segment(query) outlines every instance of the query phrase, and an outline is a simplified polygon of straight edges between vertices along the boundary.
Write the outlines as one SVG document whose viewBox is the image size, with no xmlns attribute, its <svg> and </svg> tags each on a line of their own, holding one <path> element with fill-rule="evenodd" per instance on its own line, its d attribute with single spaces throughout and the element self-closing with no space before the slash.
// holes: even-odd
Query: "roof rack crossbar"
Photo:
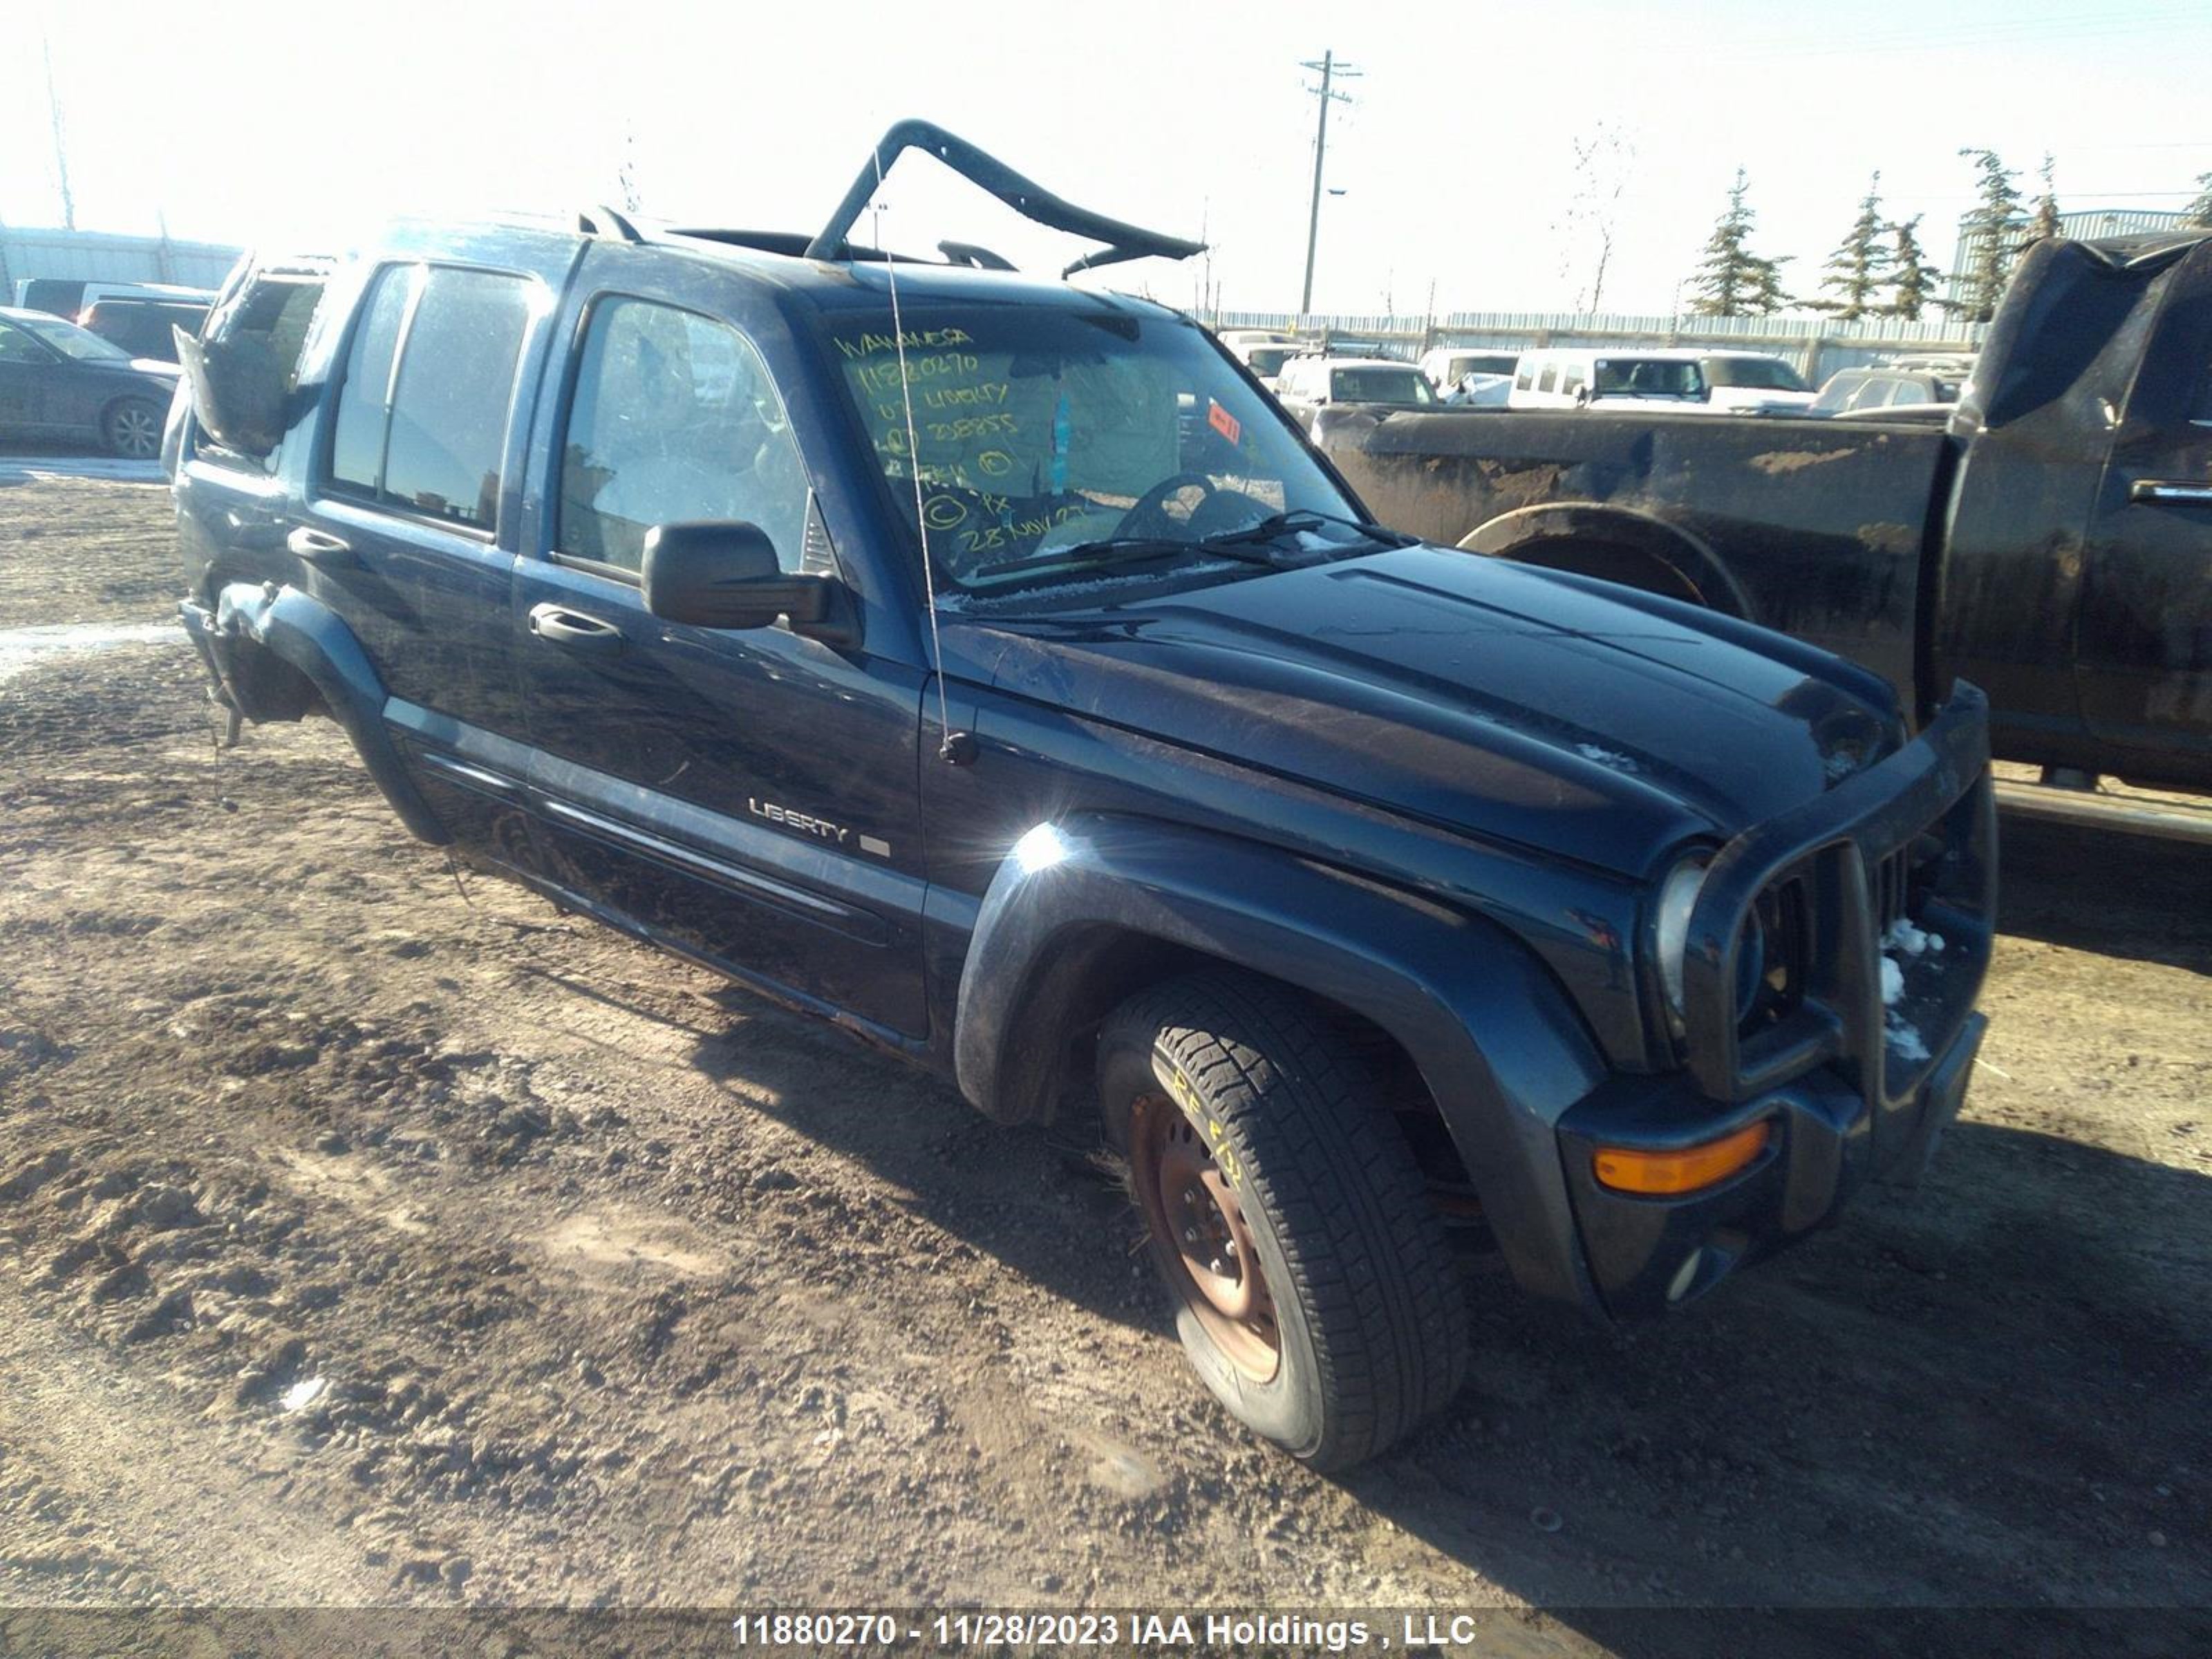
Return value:
<svg viewBox="0 0 2212 1659">
<path fill-rule="evenodd" d="M 1206 245 L 1143 229 L 1065 202 L 971 143 L 929 122 L 907 118 L 892 125 L 875 149 L 827 224 L 806 247 L 806 257 L 826 261 L 847 258 L 847 237 L 862 215 L 880 179 L 906 149 L 921 149 L 1034 222 L 1109 245 L 1103 250 L 1068 266 L 1062 276 L 1091 266 L 1146 257 L 1185 258 L 1201 252 Z"/>
</svg>

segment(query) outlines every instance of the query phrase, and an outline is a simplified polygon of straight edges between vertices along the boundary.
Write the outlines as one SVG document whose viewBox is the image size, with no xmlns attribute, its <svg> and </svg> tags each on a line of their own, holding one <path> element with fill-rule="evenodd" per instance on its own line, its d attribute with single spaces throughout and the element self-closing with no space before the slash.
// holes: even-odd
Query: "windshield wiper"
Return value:
<svg viewBox="0 0 2212 1659">
<path fill-rule="evenodd" d="M 1042 575 L 1060 571 L 1103 568 L 1188 555 L 1212 555 L 1240 562 L 1273 567 L 1276 562 L 1266 553 L 1217 546 L 1211 538 L 1196 541 L 1154 537 L 1115 537 L 1074 544 L 1042 557 L 1034 555 L 981 566 L 967 574 L 964 581 L 972 584 L 1030 572 Z"/>
<path fill-rule="evenodd" d="M 1243 528 L 1201 538 L 1198 544 L 1208 550 L 1234 555 L 1233 550 L 1244 545 L 1268 542 L 1297 532 L 1331 525 L 1351 529 L 1367 540 L 1387 548 L 1414 545 L 1418 539 L 1372 523 L 1309 509 L 1295 509 L 1271 514 Z"/>
</svg>

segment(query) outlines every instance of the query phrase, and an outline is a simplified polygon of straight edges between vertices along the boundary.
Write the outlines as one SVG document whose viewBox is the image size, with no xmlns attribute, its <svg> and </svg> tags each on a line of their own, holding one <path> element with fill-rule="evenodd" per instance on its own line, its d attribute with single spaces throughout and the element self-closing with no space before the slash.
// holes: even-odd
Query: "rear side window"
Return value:
<svg viewBox="0 0 2212 1659">
<path fill-rule="evenodd" d="M 303 350 L 325 290 L 326 273 L 320 266 L 258 265 L 218 308 L 129 301 L 101 302 L 93 308 L 95 318 L 112 313 L 119 323 L 156 330 L 157 339 L 135 341 L 132 349 L 167 357 L 178 356 L 173 327 L 197 338 L 198 368 L 186 362 L 196 422 L 193 454 L 227 466 L 274 471 L 281 442 L 305 410 L 297 391 Z"/>
<path fill-rule="evenodd" d="M 1535 364 L 1525 358 L 1516 367 L 1514 389 L 1523 391 L 1533 389 L 1536 371 Z"/>
<path fill-rule="evenodd" d="M 332 488 L 368 501 L 487 534 L 494 528 L 517 369 L 530 315 L 532 284 L 524 277 L 454 267 L 390 267 L 379 276 L 356 329 L 337 401 L 330 471 Z"/>
</svg>

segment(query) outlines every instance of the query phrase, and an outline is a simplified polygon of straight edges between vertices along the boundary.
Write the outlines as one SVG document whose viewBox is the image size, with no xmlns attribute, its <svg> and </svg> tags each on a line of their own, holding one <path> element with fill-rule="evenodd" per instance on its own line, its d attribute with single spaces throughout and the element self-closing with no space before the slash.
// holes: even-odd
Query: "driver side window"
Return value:
<svg viewBox="0 0 2212 1659">
<path fill-rule="evenodd" d="M 747 520 L 766 532 L 787 572 L 802 568 L 809 496 L 807 477 L 779 395 L 756 349 L 732 326 L 696 313 L 635 298 L 611 297 L 595 305 L 581 349 L 562 452 L 555 549 L 558 556 L 639 573 L 646 532 L 657 523 Z"/>
</svg>

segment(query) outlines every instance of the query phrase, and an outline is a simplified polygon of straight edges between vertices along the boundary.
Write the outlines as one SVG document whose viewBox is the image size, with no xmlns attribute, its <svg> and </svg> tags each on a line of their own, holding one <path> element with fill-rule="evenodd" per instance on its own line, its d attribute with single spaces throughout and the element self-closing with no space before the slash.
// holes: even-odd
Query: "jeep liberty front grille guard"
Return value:
<svg viewBox="0 0 2212 1659">
<path fill-rule="evenodd" d="M 1899 751 L 1802 805 L 1744 832 L 1717 854 L 1692 915 L 1684 974 L 1689 1068 L 1702 1090 L 1715 1100 L 1741 1102 L 1830 1060 L 1845 1073 L 1880 1115 L 1909 1100 L 1970 1014 L 1990 958 L 1995 916 L 1995 805 L 1989 770 L 1987 697 L 1961 680 L 1939 717 Z M 1773 1026 L 1746 1036 L 1739 1030 L 1735 986 L 1741 934 L 1759 894 L 1783 882 L 1802 886 L 1811 931 L 1807 981 L 1797 1006 Z M 1910 1002 L 1912 1041 L 1892 1042 L 1882 988 L 1882 935 L 1904 913 L 1909 893 L 1919 900 L 1911 921 L 1943 939 L 1940 976 L 1917 975 L 1924 990 Z"/>
<path fill-rule="evenodd" d="M 1206 245 L 1148 231 L 1066 203 L 975 145 L 926 120 L 909 118 L 893 125 L 875 148 L 824 228 L 806 246 L 805 258 L 838 262 L 851 258 L 847 238 L 897 158 L 908 149 L 922 149 L 1033 222 L 1108 245 L 1102 250 L 1073 262 L 1060 273 L 1064 279 L 1081 270 L 1146 257 L 1182 259 L 1202 252 Z M 954 243 L 965 264 L 985 251 Z"/>
</svg>

